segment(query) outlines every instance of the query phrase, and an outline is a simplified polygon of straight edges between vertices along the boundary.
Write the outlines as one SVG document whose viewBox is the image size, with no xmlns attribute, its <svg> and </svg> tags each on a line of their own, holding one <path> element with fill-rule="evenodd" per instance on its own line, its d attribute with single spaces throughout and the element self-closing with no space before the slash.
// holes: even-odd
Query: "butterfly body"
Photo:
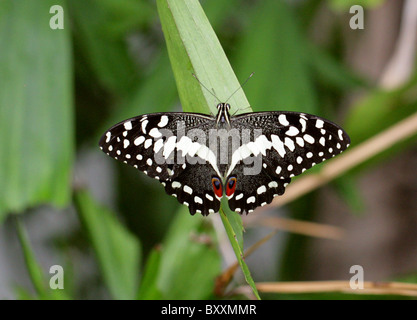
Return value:
<svg viewBox="0 0 417 320">
<path fill-rule="evenodd" d="M 315 165 L 340 153 L 348 147 L 350 142 L 348 135 L 337 125 L 320 117 L 296 112 L 261 112 L 241 114 L 236 116 L 230 116 L 230 106 L 226 103 L 219 103 L 217 116 L 194 113 L 173 112 L 148 114 L 125 120 L 109 129 L 102 137 L 99 144 L 101 149 L 110 156 L 134 167 L 162 183 L 167 193 L 177 198 L 179 202 L 189 207 L 190 214 L 200 213 L 206 215 L 219 211 L 221 197 L 227 197 L 230 209 L 242 214 L 251 212 L 257 207 L 269 204 L 273 198 L 283 194 L 292 177 L 298 175 Z"/>
</svg>

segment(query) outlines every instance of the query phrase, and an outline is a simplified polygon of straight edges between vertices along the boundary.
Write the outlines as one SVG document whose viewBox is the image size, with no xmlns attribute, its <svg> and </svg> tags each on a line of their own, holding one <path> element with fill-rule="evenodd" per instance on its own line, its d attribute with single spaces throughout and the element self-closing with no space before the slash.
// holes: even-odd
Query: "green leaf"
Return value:
<svg viewBox="0 0 417 320">
<path fill-rule="evenodd" d="M 309 49 L 306 41 L 298 28 L 297 17 L 292 11 L 287 2 L 279 0 L 264 0 L 255 3 L 257 7 L 252 10 L 251 17 L 236 51 L 235 63 L 238 74 L 247 77 L 251 72 L 255 72 L 255 76 L 245 88 L 247 94 L 252 104 L 258 111 L 277 110 L 300 111 L 310 113 L 317 113 L 317 98 L 313 88 L 308 57 L 305 53 Z"/>
<path fill-rule="evenodd" d="M 158 10 L 167 45 L 169 55 L 183 109 L 185 111 L 190 111 L 208 113 L 210 110 L 213 114 L 217 112 L 216 105 L 217 101 L 213 98 L 212 93 L 202 87 L 191 75 L 196 74 L 201 83 L 210 90 L 212 89 L 220 100 L 225 101 L 231 96 L 240 85 L 220 44 L 205 14 L 198 1 L 184 0 L 157 0 Z M 236 233 L 240 234 L 243 229 L 242 222 L 239 216 L 233 226 L 241 231 L 234 232 L 232 227 L 226 229 L 226 224 L 230 224 L 227 218 L 222 219 L 240 265 L 244 267 L 245 276 L 257 296 L 256 288 L 252 285 L 253 281 L 241 254 L 243 243 L 237 239 Z M 229 100 L 232 107 L 232 113 L 246 111 L 249 104 L 243 90 L 238 90 Z"/>
<path fill-rule="evenodd" d="M 140 269 L 141 249 L 140 244 L 136 238 L 117 220 L 111 211 L 98 205 L 91 197 L 89 193 L 85 191 L 78 191 L 75 195 L 75 202 L 78 214 L 83 223 L 90 238 L 105 282 L 113 297 L 117 299 L 134 299 L 136 294 L 139 280 Z"/>
<path fill-rule="evenodd" d="M 240 266 L 245 277 L 246 282 L 248 283 L 251 288 L 257 299 L 260 299 L 255 283 L 251 276 L 250 271 L 244 259 L 244 255 L 243 250 L 239 244 L 237 240 L 237 236 L 234 231 L 232 226 L 229 221 L 229 219 L 225 212 L 221 208 L 220 215 L 223 223 L 230 242 L 237 257 L 238 262 Z"/>
<path fill-rule="evenodd" d="M 47 280 L 42 269 L 42 268 L 36 259 L 35 254 L 32 249 L 26 232 L 20 220 L 16 218 L 16 227 L 19 239 L 22 249 L 26 267 L 33 285 L 38 296 L 31 296 L 27 291 L 22 288 L 17 288 L 17 294 L 20 299 L 32 299 L 57 300 L 70 299 L 67 293 L 68 290 L 65 287 L 66 280 L 64 278 L 64 289 L 51 289 L 48 285 Z"/>
<path fill-rule="evenodd" d="M 222 202 L 221 207 L 229 223 L 233 230 L 233 238 L 236 239 L 237 242 L 241 251 L 243 251 L 243 228 L 241 215 L 238 214 L 230 210 L 227 199 L 222 199 Z M 232 235 L 232 232 L 231 234 L 228 236 Z"/>
<path fill-rule="evenodd" d="M 20 243 L 22 247 L 25 263 L 31 280 L 34 287 L 36 291 L 39 296 L 46 296 L 46 291 L 45 280 L 43 272 L 41 267 L 38 263 L 36 259 L 35 255 L 31 247 L 25 230 L 20 221 L 21 220 L 16 220 L 17 231 Z"/>
<path fill-rule="evenodd" d="M 160 291 L 157 286 L 157 283 L 160 265 L 161 257 L 161 252 L 160 248 L 154 248 L 149 255 L 145 266 L 141 283 L 137 297 L 137 299 L 144 300 L 150 300 L 161 299 L 162 295 Z"/>
<path fill-rule="evenodd" d="M 177 86 L 183 110 L 191 112 L 216 113 L 216 106 L 218 101 L 193 78 L 192 73 L 196 74 L 199 79 L 209 90 L 213 90 L 220 101 L 225 101 L 240 85 L 214 32 L 198 1 L 182 0 L 178 1 L 168 0 L 157 0 L 159 14 L 167 45 L 169 55 Z M 232 113 L 238 109 L 249 105 L 243 90 L 238 90 L 229 101 L 232 107 Z"/>
<path fill-rule="evenodd" d="M 220 259 L 216 244 L 214 231 L 210 223 L 206 218 L 199 216 L 190 217 L 187 207 L 182 206 L 178 211 L 174 220 L 163 242 L 161 258 L 157 285 L 164 299 L 205 299 L 210 298 L 214 289 L 215 279 L 221 270 Z"/>
<path fill-rule="evenodd" d="M 81 1 L 69 1 L 69 7 L 73 25 L 76 48 L 83 55 L 85 60 L 75 62 L 83 63 L 86 61 L 88 66 L 87 71 L 92 71 L 94 75 L 93 81 L 99 81 L 101 85 L 114 94 L 124 95 L 130 92 L 137 78 L 137 68 L 133 60 L 128 51 L 128 44 L 126 38 L 126 34 L 143 21 L 146 21 L 152 17 L 152 11 L 145 1 L 123 0 L 104 0 L 100 1 L 90 0 L 85 0 Z M 88 81 L 92 76 L 88 73 L 83 73 L 86 66 L 81 66 L 76 69 L 85 78 L 84 81 Z"/>
<path fill-rule="evenodd" d="M 3 134 L 0 135 L 0 221 L 4 218 L 6 211 L 20 212 L 29 207 L 44 203 L 49 203 L 59 206 L 67 205 L 70 199 L 70 180 L 74 149 L 73 107 L 72 102 L 71 46 L 69 32 L 69 24 L 65 25 L 63 30 L 52 30 L 48 24 L 52 16 L 49 12 L 51 6 L 57 4 L 64 5 L 63 1 L 48 0 L 42 1 L 21 1 L 5 0 L 0 3 L 0 85 L 0 127 Z"/>
</svg>

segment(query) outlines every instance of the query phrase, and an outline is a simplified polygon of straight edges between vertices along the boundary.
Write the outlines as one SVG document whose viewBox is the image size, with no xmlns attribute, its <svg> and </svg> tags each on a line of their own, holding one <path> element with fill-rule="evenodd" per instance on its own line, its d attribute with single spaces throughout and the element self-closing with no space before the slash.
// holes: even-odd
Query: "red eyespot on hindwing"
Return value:
<svg viewBox="0 0 417 320">
<path fill-rule="evenodd" d="M 215 194 L 218 198 L 221 198 L 223 194 L 222 185 L 220 178 L 214 177 L 213 176 L 212 181 L 213 190 Z"/>
<path fill-rule="evenodd" d="M 237 183 L 236 177 L 230 177 L 227 182 L 226 187 L 226 196 L 229 197 L 233 195 L 235 191 L 236 187 L 236 181 Z"/>
</svg>

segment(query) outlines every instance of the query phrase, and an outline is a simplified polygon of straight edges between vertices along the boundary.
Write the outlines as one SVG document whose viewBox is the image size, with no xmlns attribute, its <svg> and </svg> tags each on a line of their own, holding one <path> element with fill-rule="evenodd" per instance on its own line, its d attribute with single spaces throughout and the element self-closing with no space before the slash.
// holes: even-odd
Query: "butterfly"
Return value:
<svg viewBox="0 0 417 320">
<path fill-rule="evenodd" d="M 342 128 L 330 121 L 317 116 L 304 113 L 279 111 L 273 112 L 254 112 L 241 114 L 234 116 L 230 114 L 230 105 L 226 103 L 218 103 L 216 115 L 181 112 L 170 112 L 146 114 L 125 120 L 108 129 L 101 138 L 99 144 L 101 150 L 111 157 L 134 167 L 149 176 L 160 181 L 169 195 L 176 197 L 181 204 L 188 206 L 191 214 L 199 213 L 205 216 L 219 211 L 221 198 L 227 197 L 230 209 L 241 214 L 253 212 L 255 208 L 269 204 L 277 196 L 284 194 L 286 186 L 291 182 L 291 178 L 300 174 L 317 164 L 331 158 L 345 150 L 350 145 L 350 138 Z"/>
</svg>

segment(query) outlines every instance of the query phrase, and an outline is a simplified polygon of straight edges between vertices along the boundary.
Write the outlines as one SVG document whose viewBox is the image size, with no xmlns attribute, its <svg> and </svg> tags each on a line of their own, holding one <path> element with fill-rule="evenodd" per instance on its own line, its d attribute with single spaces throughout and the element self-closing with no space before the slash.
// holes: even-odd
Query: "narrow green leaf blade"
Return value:
<svg viewBox="0 0 417 320">
<path fill-rule="evenodd" d="M 137 299 L 142 300 L 150 300 L 161 299 L 162 295 L 160 291 L 157 286 L 157 283 L 160 265 L 161 259 L 161 251 L 159 247 L 153 249 L 149 255 L 145 266 L 141 283 L 140 287 L 138 292 Z"/>
<path fill-rule="evenodd" d="M 45 278 L 41 267 L 38 263 L 36 259 L 35 255 L 30 245 L 26 231 L 19 220 L 16 220 L 16 226 L 19 240 L 22 247 L 23 254 L 26 266 L 31 280 L 34 287 L 36 291 L 39 296 L 46 296 Z"/>
<path fill-rule="evenodd" d="M 117 299 L 134 299 L 136 295 L 139 278 L 140 269 L 141 249 L 139 241 L 118 221 L 110 210 L 102 207 L 95 202 L 87 191 L 78 191 L 75 195 L 75 202 L 78 213 L 85 227 L 90 238 L 105 282 L 113 297 Z"/>
<path fill-rule="evenodd" d="M 18 219 L 16 219 L 16 227 L 18 236 L 22 249 L 26 267 L 36 292 L 36 296 L 30 295 L 24 288 L 16 288 L 16 294 L 19 299 L 32 299 L 55 300 L 66 300 L 70 299 L 68 292 L 67 282 L 64 278 L 64 289 L 53 289 L 49 286 L 48 279 L 37 260 L 22 222 Z"/>
<path fill-rule="evenodd" d="M 159 14 L 167 45 L 170 59 L 182 105 L 184 111 L 188 111 L 208 113 L 209 111 L 216 113 L 217 100 L 194 79 L 192 73 L 196 74 L 198 78 L 209 90 L 213 90 L 220 100 L 225 101 L 240 85 L 214 31 L 198 1 L 182 0 L 157 0 Z M 239 109 L 248 108 L 249 104 L 243 90 L 238 90 L 229 101 L 232 107 L 232 113 Z"/>
<path fill-rule="evenodd" d="M 157 0 L 158 10 L 168 49 L 170 59 L 182 105 L 184 111 L 211 113 L 215 114 L 217 101 L 209 90 L 213 91 L 218 98 L 224 102 L 232 95 L 229 102 L 232 107 L 231 113 L 250 112 L 250 106 L 242 89 L 233 94 L 235 91 L 240 85 L 215 33 L 198 1 L 184 0 Z M 248 268 L 242 257 L 243 244 L 242 237 L 238 238 L 237 234 L 241 234 L 243 228 L 241 218 L 233 219 L 233 227 L 225 215 L 222 220 L 237 258 L 245 274 L 246 279 L 254 291 L 255 295 L 259 298 Z M 192 77 L 192 73 L 196 74 L 199 80 L 208 90 L 206 90 Z"/>
<path fill-rule="evenodd" d="M 244 259 L 244 255 L 243 250 L 239 244 L 238 239 L 237 241 L 237 236 L 234 231 L 232 226 L 229 221 L 228 217 L 225 212 L 221 208 L 220 215 L 227 234 L 232 246 L 240 266 L 244 275 L 246 281 L 252 289 L 252 290 L 255 295 L 257 299 L 261 299 L 258 292 L 254 281 L 250 273 L 250 271 Z"/>
</svg>

